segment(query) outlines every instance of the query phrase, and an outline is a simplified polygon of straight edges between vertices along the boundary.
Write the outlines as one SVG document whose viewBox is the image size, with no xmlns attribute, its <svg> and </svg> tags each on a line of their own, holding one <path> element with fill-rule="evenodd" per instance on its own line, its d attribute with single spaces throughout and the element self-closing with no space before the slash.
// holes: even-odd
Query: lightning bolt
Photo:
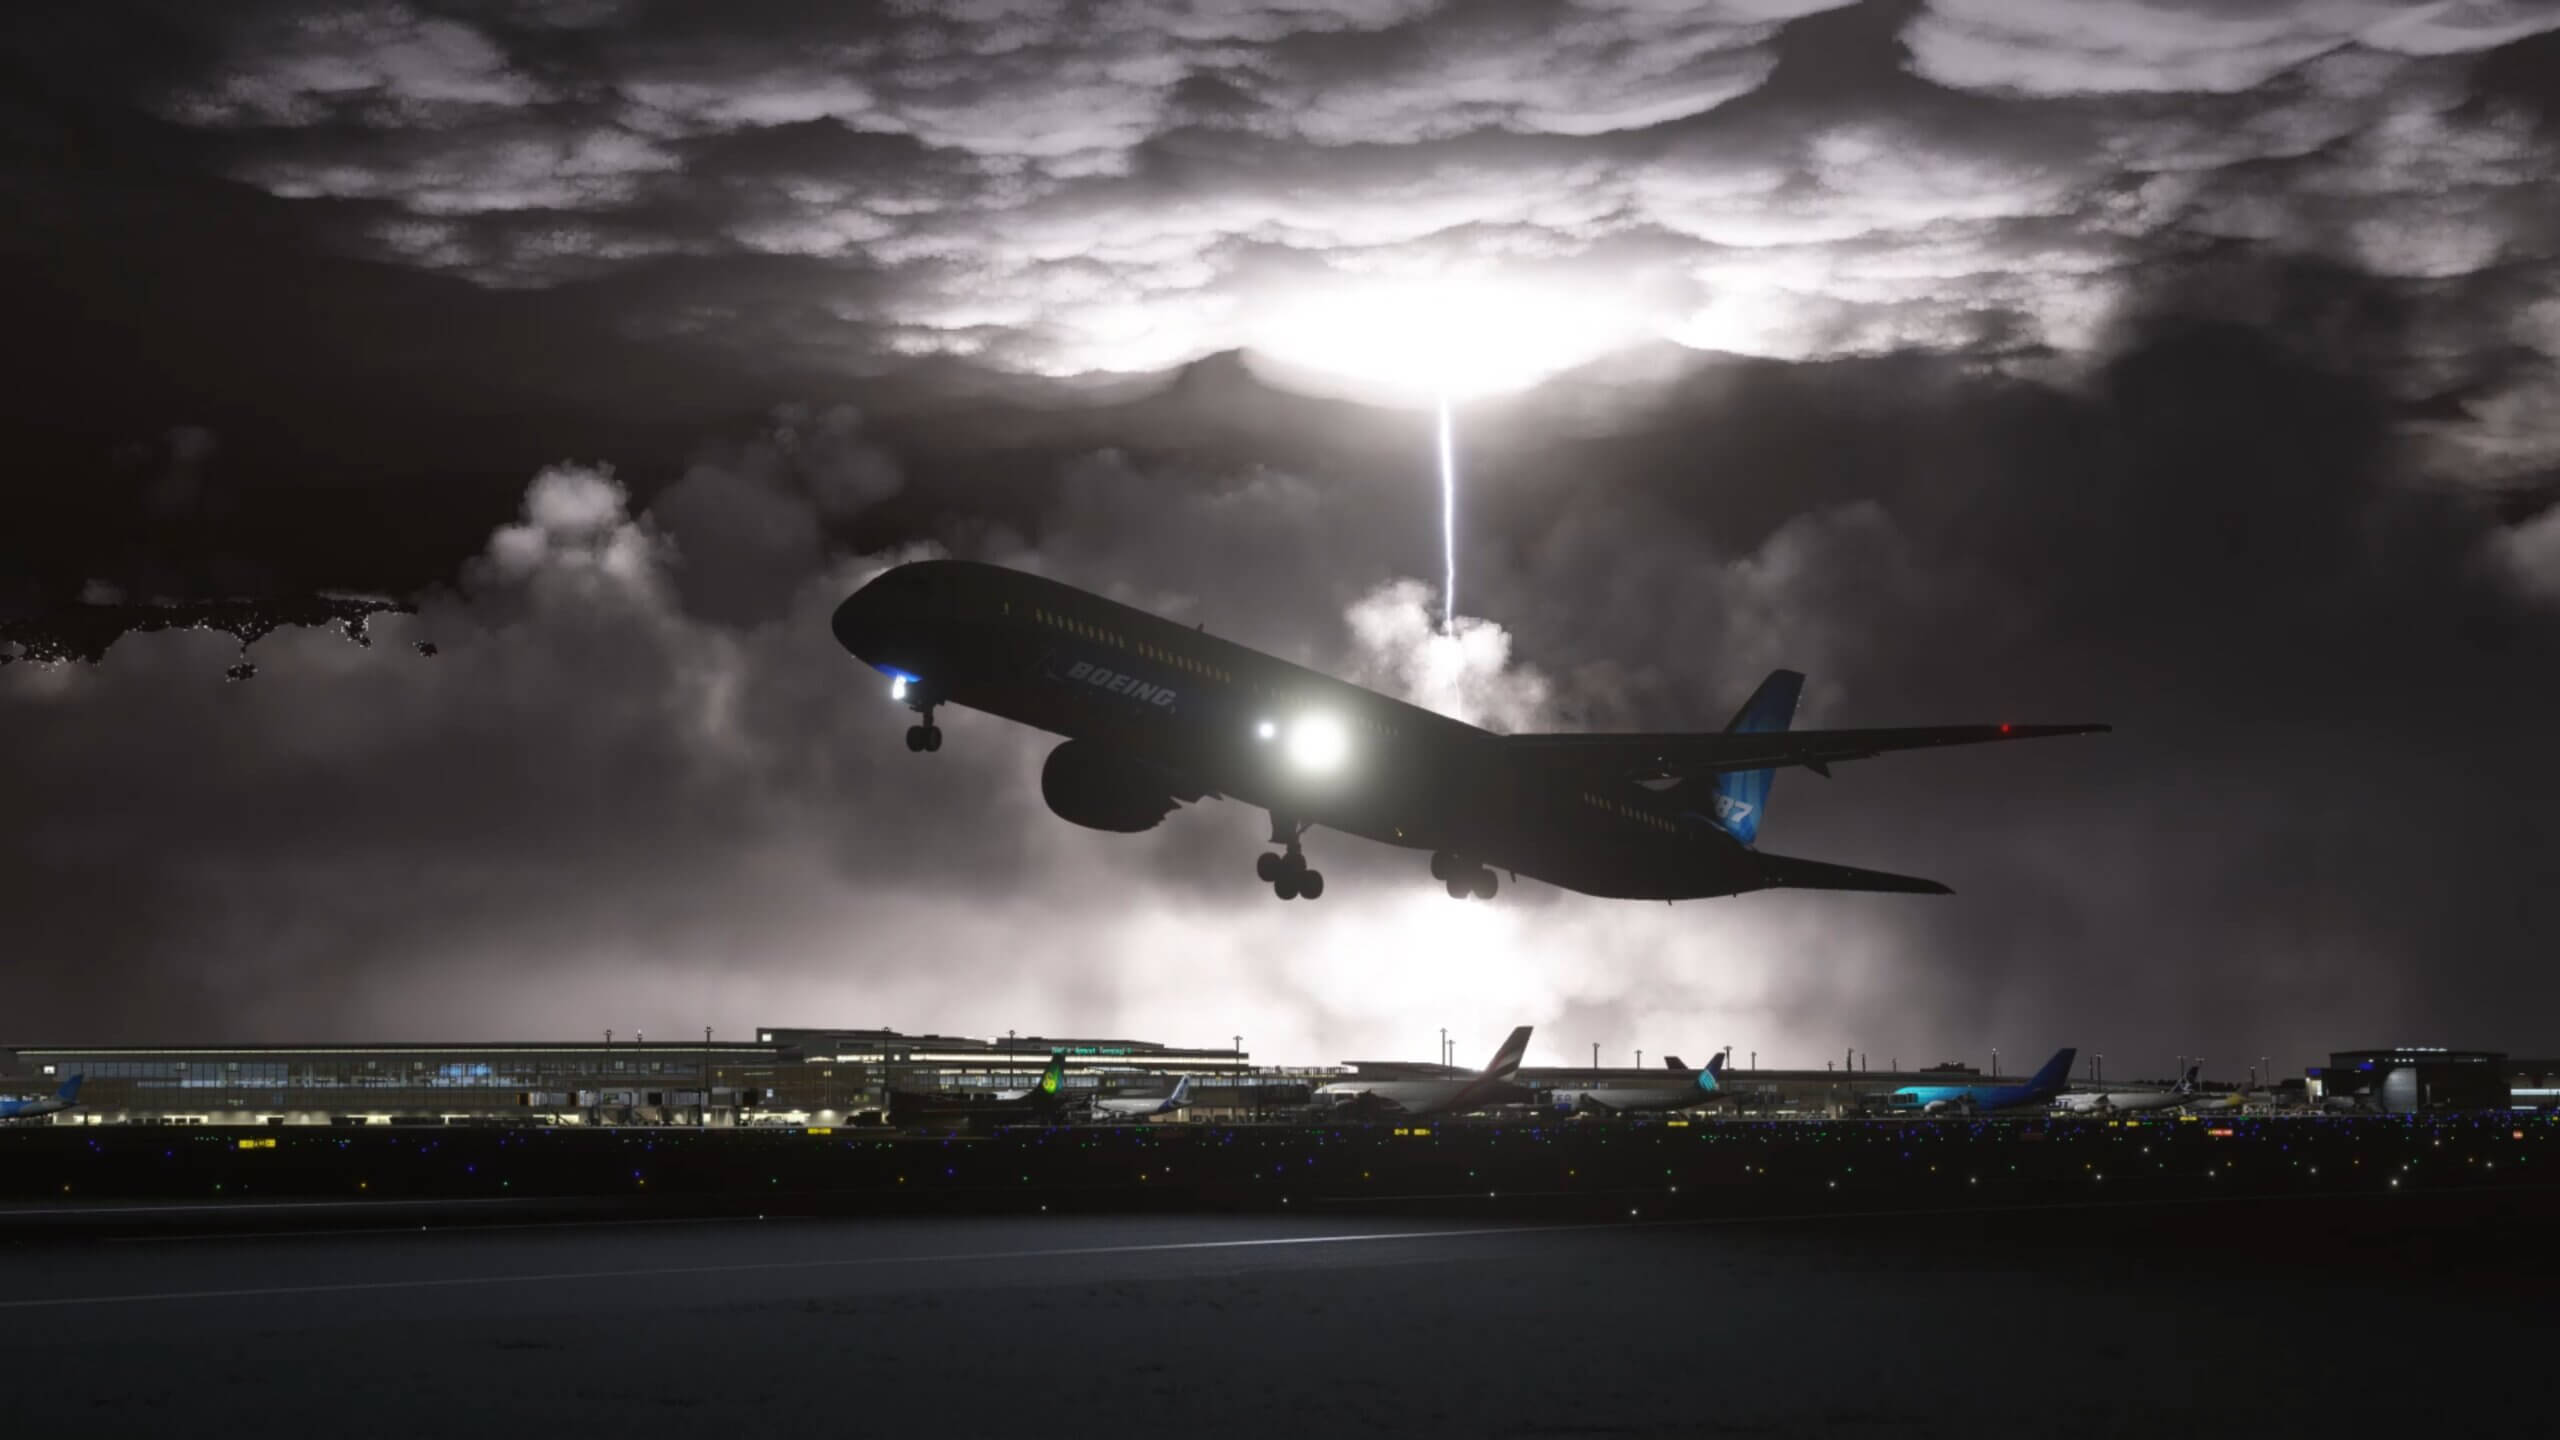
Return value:
<svg viewBox="0 0 2560 1440">
<path fill-rule="evenodd" d="M 1453 630 L 1456 581 L 1455 555 L 1456 479 L 1454 452 L 1452 409 L 1448 395 L 1444 392 L 1438 396 L 1438 444 L 1443 513 L 1444 573 L 1444 631 Z"/>
</svg>

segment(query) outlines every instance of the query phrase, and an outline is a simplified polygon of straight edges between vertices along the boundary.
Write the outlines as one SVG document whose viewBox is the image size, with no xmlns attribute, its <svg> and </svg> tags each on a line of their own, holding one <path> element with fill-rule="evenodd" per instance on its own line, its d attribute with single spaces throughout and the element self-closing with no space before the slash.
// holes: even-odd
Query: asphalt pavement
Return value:
<svg viewBox="0 0 2560 1440">
<path fill-rule="evenodd" d="M 778 1426 L 841 1434 L 1267 1435 L 1975 1434 L 2000 1426 L 2101 1435 L 2407 1423 L 2441 1433 L 2497 1429 L 2548 1412 L 2552 1384 L 2519 1357 L 2560 1277 L 2552 1195 L 2510 1191 L 2175 1204 L 2054 1204 L 2005 1211 L 1561 1224 L 1381 1217 L 1097 1216 L 702 1219 L 477 1215 L 458 1225 L 429 1208 L 329 1216 L 311 1229 L 230 1226 L 219 1210 L 174 1210 L 154 1229 L 0 1235 L 0 1320 L 18 1429 L 85 1433 L 583 1433 L 725 1435 Z"/>
</svg>

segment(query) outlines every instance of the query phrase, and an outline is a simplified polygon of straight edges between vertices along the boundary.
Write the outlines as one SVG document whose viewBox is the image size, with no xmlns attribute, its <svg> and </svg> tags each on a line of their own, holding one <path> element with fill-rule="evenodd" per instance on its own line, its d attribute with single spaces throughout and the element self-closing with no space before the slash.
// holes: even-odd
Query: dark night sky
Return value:
<svg viewBox="0 0 2560 1440">
<path fill-rule="evenodd" d="M 280 631 L 238 685 L 221 635 L 131 635 L 97 664 L 0 667 L 0 1041 L 542 1036 L 795 1022 L 1137 1034 L 1298 1060 L 1480 1049 L 1534 1021 L 1533 1061 L 1741 1046 L 1773 1064 L 2101 1051 L 2126 1075 L 2387 1042 L 2560 1048 L 2560 758 L 2560 7 L 2262 0 L 1603 3 L 646 4 L 36 4 L 0 20 L 0 302 L 18 362 L 1 394 L 0 617 L 79 602 L 345 591 L 421 596 L 364 650 L 327 631 Z M 1806 725 L 2109 719 L 2110 739 L 1873 761 L 1778 783 L 1765 846 L 1946 879 L 1955 898 L 1773 895 L 1650 908 L 1511 886 L 1493 906 L 1450 903 L 1414 856 L 1319 834 L 1327 898 L 1284 907 L 1250 878 L 1259 814 L 1212 803 L 1135 839 L 1076 831 L 1041 807 L 1036 736 L 965 714 L 930 761 L 823 624 L 840 595 L 892 559 L 940 552 L 1028 566 L 1501 728 L 1712 728 L 1773 664 L 1809 671 Z M 1460 631 L 1435 636 L 1440 543 L 1430 393 L 1461 390 Z"/>
</svg>

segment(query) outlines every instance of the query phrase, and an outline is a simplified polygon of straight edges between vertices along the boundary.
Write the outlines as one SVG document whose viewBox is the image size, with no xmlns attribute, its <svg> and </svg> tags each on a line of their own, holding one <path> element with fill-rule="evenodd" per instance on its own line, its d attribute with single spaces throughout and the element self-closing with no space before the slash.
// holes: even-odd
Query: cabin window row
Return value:
<svg viewBox="0 0 2560 1440">
<path fill-rule="evenodd" d="M 1188 656 L 1129 638 L 1077 619 L 1035 607 L 1030 611 L 1038 622 L 1067 632 L 1088 640 L 1138 654 L 1145 658 L 1222 682 L 1231 682 L 1232 677 L 1222 669 Z"/>
<path fill-rule="evenodd" d="M 1676 833 L 1677 827 L 1671 820 L 1592 792 L 1583 792 L 1582 799 L 1587 804 L 1640 824 L 1669 833 Z"/>
</svg>

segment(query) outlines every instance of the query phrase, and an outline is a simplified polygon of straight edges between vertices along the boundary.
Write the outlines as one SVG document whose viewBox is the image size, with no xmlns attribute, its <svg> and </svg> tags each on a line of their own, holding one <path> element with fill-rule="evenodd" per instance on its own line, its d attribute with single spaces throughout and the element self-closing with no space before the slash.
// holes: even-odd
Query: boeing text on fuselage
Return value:
<svg viewBox="0 0 2560 1440">
<path fill-rule="evenodd" d="M 1894 751 L 2104 731 L 2105 725 L 1983 725 L 1799 732 L 1791 728 L 1803 676 L 1772 671 L 1723 731 L 1499 735 L 1043 577 L 974 562 L 924 561 L 892 568 L 843 601 L 832 618 L 838 643 L 891 679 L 891 695 L 919 714 L 906 739 L 912 751 L 940 749 L 939 706 L 979 710 L 1062 737 L 1042 767 L 1042 795 L 1057 815 L 1086 827 L 1127 834 L 1151 829 L 1183 805 L 1228 798 L 1268 812 L 1271 844 L 1255 869 L 1282 899 L 1321 897 L 1325 877 L 1307 863 L 1302 837 L 1319 826 L 1430 855 L 1430 872 L 1453 897 L 1492 898 L 1499 870 L 1603 897 L 1678 901 L 1777 888 L 1946 893 L 1937 881 L 1769 853 L 1757 848 L 1776 771 L 1797 766 L 1828 775 L 1833 764 Z"/>
<path fill-rule="evenodd" d="M 1080 680 L 1114 694 L 1123 695 L 1133 700 L 1160 706 L 1171 706 L 1177 701 L 1177 693 L 1171 687 L 1149 683 L 1134 675 L 1118 673 L 1086 661 L 1077 661 L 1066 672 L 1068 679 Z"/>
</svg>

